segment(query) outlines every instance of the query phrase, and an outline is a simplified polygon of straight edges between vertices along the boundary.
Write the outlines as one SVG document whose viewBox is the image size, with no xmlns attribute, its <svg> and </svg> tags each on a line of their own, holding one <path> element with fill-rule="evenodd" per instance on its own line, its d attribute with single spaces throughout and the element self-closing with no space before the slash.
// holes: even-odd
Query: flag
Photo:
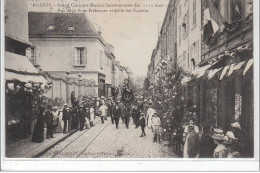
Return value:
<svg viewBox="0 0 260 173">
<path fill-rule="evenodd" d="M 224 17 L 222 16 L 217 8 L 214 4 L 215 3 L 219 1 L 216 1 L 212 2 L 212 0 L 207 0 L 206 3 L 206 7 L 204 11 L 204 17 L 203 34 L 203 41 L 206 43 L 208 43 L 213 35 L 217 32 L 218 32 L 221 27 L 223 26 L 223 22 L 225 21 Z M 219 9 L 220 6 L 218 2 L 218 4 L 217 3 Z"/>
</svg>

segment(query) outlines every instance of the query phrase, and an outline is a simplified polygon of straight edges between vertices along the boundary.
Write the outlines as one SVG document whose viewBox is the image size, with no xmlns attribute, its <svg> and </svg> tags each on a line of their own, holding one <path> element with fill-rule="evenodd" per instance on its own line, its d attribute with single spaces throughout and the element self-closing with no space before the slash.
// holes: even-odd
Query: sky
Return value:
<svg viewBox="0 0 260 173">
<path fill-rule="evenodd" d="M 28 0 L 28 11 L 42 11 L 57 12 L 58 8 L 63 9 L 61 4 L 74 3 L 83 6 L 87 4 L 89 5 L 92 3 L 102 5 L 107 4 L 131 4 L 133 7 L 112 8 L 110 7 L 94 7 L 98 10 L 107 10 L 107 12 L 87 12 L 86 14 L 94 26 L 97 30 L 101 29 L 102 36 L 108 43 L 113 45 L 115 50 L 114 53 L 117 59 L 123 66 L 130 67 L 135 75 L 139 75 L 143 76 L 147 74 L 148 66 L 154 48 L 155 48 L 158 38 L 158 32 L 161 25 L 162 25 L 167 8 L 168 0 L 97 0 L 54 0 L 50 1 L 46 0 Z M 148 10 L 148 12 L 110 12 L 111 9 L 127 9 Z M 81 10 L 95 9 L 92 7 L 70 7 L 70 9 Z M 45 3 L 50 2 L 52 3 L 51 7 L 43 7 L 41 3 Z M 141 7 L 134 7 L 135 3 Z M 155 6 L 159 4 L 159 8 Z"/>
</svg>

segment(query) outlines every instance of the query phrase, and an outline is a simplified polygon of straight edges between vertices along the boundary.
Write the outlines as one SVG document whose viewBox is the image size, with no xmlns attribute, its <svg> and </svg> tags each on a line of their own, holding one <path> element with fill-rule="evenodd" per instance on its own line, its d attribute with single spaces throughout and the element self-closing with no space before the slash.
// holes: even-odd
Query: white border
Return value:
<svg viewBox="0 0 260 173">
<path fill-rule="evenodd" d="M 219 171 L 259 171 L 259 82 L 259 17 L 259 0 L 254 0 L 254 72 L 254 106 L 254 137 L 255 141 L 254 145 L 255 159 L 239 159 L 235 160 L 221 159 L 222 160 L 204 159 L 197 160 L 191 159 L 187 160 L 181 159 L 76 159 L 6 159 L 8 158 L 3 159 L 4 155 L 4 141 L 5 137 L 4 128 L 4 110 L 5 106 L 4 101 L 4 95 L 5 91 L 4 86 L 4 24 L 4 2 L 1 0 L 1 72 L 1 142 L 1 169 L 4 171 L 60 171 L 60 170 L 67 171 L 85 171 L 83 170 L 92 171 L 174 171 Z"/>
</svg>

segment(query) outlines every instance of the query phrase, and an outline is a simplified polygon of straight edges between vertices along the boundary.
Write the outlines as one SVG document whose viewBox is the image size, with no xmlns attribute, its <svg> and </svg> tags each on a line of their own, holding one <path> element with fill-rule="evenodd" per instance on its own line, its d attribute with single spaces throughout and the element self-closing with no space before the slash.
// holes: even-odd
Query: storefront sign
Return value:
<svg viewBox="0 0 260 173">
<path fill-rule="evenodd" d="M 241 108 L 242 100 L 242 96 L 239 94 L 235 94 L 235 120 L 239 120 L 241 113 Z"/>
</svg>

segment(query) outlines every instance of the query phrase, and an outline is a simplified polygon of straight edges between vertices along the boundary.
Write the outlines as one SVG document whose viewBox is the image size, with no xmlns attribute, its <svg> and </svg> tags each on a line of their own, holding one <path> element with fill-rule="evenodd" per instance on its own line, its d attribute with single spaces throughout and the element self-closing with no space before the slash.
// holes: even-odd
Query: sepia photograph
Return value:
<svg viewBox="0 0 260 173">
<path fill-rule="evenodd" d="M 259 2 L 253 0 L 49 0 L 2 0 L 1 45 L 1 161 L 13 161 L 17 164 L 29 161 L 49 161 L 53 164 L 57 161 L 96 161 L 100 159 L 119 161 L 143 160 L 176 161 L 175 165 L 184 161 L 202 161 L 209 160 L 209 164 L 219 164 L 221 160 L 228 165 L 230 160 L 234 161 L 243 159 L 259 163 L 259 80 L 259 49 L 255 47 L 259 34 L 259 28 L 255 29 L 256 20 L 259 20 Z M 22 170 L 18 167 L 3 164 L 3 169 L 7 171 Z M 40 162 L 36 162 L 43 168 L 25 168 L 25 170 L 48 170 Z M 179 170 L 193 170 L 185 165 Z M 203 170 L 215 170 L 212 166 Z M 60 165 L 57 169 L 65 169 L 64 168 Z"/>
</svg>

